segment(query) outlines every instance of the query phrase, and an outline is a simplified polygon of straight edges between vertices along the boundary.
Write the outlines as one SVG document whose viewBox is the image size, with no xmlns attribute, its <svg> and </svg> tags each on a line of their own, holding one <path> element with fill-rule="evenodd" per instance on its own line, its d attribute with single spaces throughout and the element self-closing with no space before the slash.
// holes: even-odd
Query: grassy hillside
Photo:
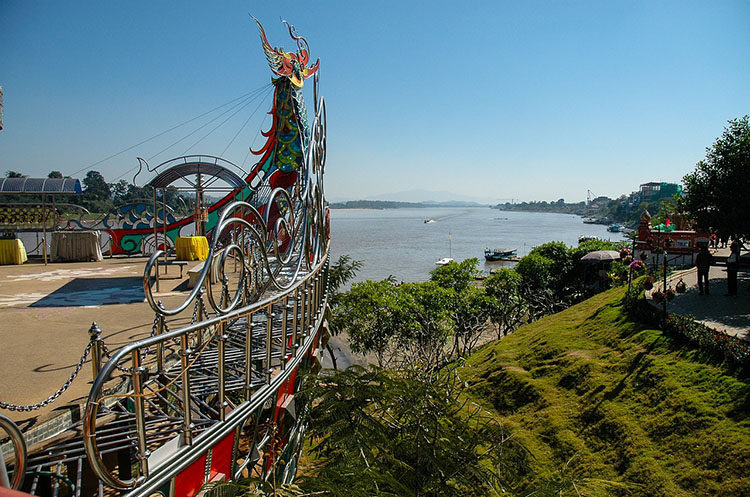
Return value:
<svg viewBox="0 0 750 497">
<path fill-rule="evenodd" d="M 523 328 L 499 342 L 489 344 L 469 358 L 464 375 L 473 399 L 497 413 L 505 425 L 529 451 L 517 453 L 518 467 L 508 469 L 508 474 L 521 468 L 521 481 L 516 483 L 517 491 L 544 488 L 545 481 L 567 482 L 570 495 L 687 496 L 750 496 L 750 385 L 746 376 L 732 375 L 720 365 L 657 331 L 629 321 L 620 303 L 624 290 L 615 289 Z"/>
</svg>

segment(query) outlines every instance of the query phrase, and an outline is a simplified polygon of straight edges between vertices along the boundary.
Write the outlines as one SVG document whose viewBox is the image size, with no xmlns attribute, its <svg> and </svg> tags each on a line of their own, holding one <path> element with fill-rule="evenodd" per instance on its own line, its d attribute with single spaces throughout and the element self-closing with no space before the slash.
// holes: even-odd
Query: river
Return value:
<svg viewBox="0 0 750 497">
<path fill-rule="evenodd" d="M 369 279 L 380 280 L 392 275 L 399 281 L 412 282 L 427 280 L 438 259 L 449 256 L 458 261 L 473 257 L 480 259 L 480 269 L 488 273 L 492 268 L 513 264 L 505 262 L 484 262 L 484 247 L 517 249 L 519 257 L 527 254 L 532 248 L 550 241 L 561 241 L 570 246 L 577 246 L 579 235 L 593 235 L 614 241 L 622 241 L 622 234 L 608 232 L 604 225 L 584 224 L 579 216 L 563 214 L 501 211 L 488 208 L 404 208 L 379 210 L 369 209 L 331 209 L 332 260 L 337 260 L 340 255 L 349 254 L 353 259 L 363 261 L 363 266 L 353 282 Z M 426 218 L 436 222 L 425 223 Z"/>
</svg>

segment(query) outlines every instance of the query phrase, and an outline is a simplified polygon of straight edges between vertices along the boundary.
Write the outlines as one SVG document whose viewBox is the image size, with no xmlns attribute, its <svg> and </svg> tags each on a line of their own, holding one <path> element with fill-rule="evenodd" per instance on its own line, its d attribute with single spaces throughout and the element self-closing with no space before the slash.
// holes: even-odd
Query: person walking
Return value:
<svg viewBox="0 0 750 497">
<path fill-rule="evenodd" d="M 697 270 L 698 285 L 699 291 L 699 295 L 709 295 L 709 273 L 710 267 L 713 263 L 713 257 L 710 253 L 707 245 L 702 245 L 699 253 L 697 254 L 695 262 Z"/>
<path fill-rule="evenodd" d="M 730 245 L 730 254 L 727 260 L 727 280 L 728 296 L 736 296 L 738 291 L 737 275 L 739 266 L 739 243 L 734 239 Z"/>
</svg>

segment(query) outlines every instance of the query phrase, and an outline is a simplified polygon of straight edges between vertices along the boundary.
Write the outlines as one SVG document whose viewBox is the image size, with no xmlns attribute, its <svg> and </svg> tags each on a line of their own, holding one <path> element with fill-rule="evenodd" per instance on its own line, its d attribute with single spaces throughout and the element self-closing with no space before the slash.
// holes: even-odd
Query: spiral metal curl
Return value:
<svg viewBox="0 0 750 497">
<path fill-rule="evenodd" d="M 271 192 L 262 215 L 258 209 L 246 201 L 236 201 L 228 205 L 221 213 L 208 254 L 195 286 L 183 303 L 170 310 L 156 304 L 152 291 L 151 271 L 164 251 L 158 249 L 152 254 L 145 266 L 143 281 L 145 297 L 155 314 L 165 316 L 175 316 L 189 307 L 198 297 L 201 288 L 205 285 L 208 303 L 216 314 L 227 314 L 241 305 L 253 304 L 269 289 L 283 291 L 291 288 L 303 272 L 309 271 L 322 260 L 328 229 L 324 207 L 323 174 L 325 163 L 326 126 L 325 117 L 325 103 L 322 97 L 312 128 L 312 138 L 305 154 L 305 166 L 300 173 L 299 183 L 304 187 L 300 190 L 293 189 L 292 193 L 283 188 L 276 188 Z M 229 290 L 224 268 L 226 262 L 232 256 L 240 265 L 239 281 L 233 295 Z M 232 295 L 231 299 L 215 300 L 211 283 L 205 284 L 207 279 L 220 282 L 223 294 Z M 227 243 L 227 235 L 238 231 L 242 234 L 242 242 L 233 237 Z M 272 212 L 277 216 L 271 224 Z"/>
</svg>

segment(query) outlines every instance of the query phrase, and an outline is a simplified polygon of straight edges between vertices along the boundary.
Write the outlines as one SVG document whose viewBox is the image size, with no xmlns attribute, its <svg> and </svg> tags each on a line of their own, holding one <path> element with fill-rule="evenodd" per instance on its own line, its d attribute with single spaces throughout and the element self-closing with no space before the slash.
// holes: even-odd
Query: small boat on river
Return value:
<svg viewBox="0 0 750 497">
<path fill-rule="evenodd" d="M 484 252 L 485 259 L 488 261 L 494 261 L 509 260 L 517 256 L 517 249 L 492 249 L 486 248 Z"/>
<path fill-rule="evenodd" d="M 593 235 L 580 235 L 578 239 L 578 243 L 580 244 L 588 241 L 599 240 L 601 239 L 597 236 Z"/>
<path fill-rule="evenodd" d="M 436 265 L 441 266 L 447 265 L 448 263 L 453 262 L 452 253 L 452 237 L 450 233 L 450 231 L 448 235 L 449 243 L 449 257 L 447 257 L 441 258 L 436 261 Z"/>
</svg>

